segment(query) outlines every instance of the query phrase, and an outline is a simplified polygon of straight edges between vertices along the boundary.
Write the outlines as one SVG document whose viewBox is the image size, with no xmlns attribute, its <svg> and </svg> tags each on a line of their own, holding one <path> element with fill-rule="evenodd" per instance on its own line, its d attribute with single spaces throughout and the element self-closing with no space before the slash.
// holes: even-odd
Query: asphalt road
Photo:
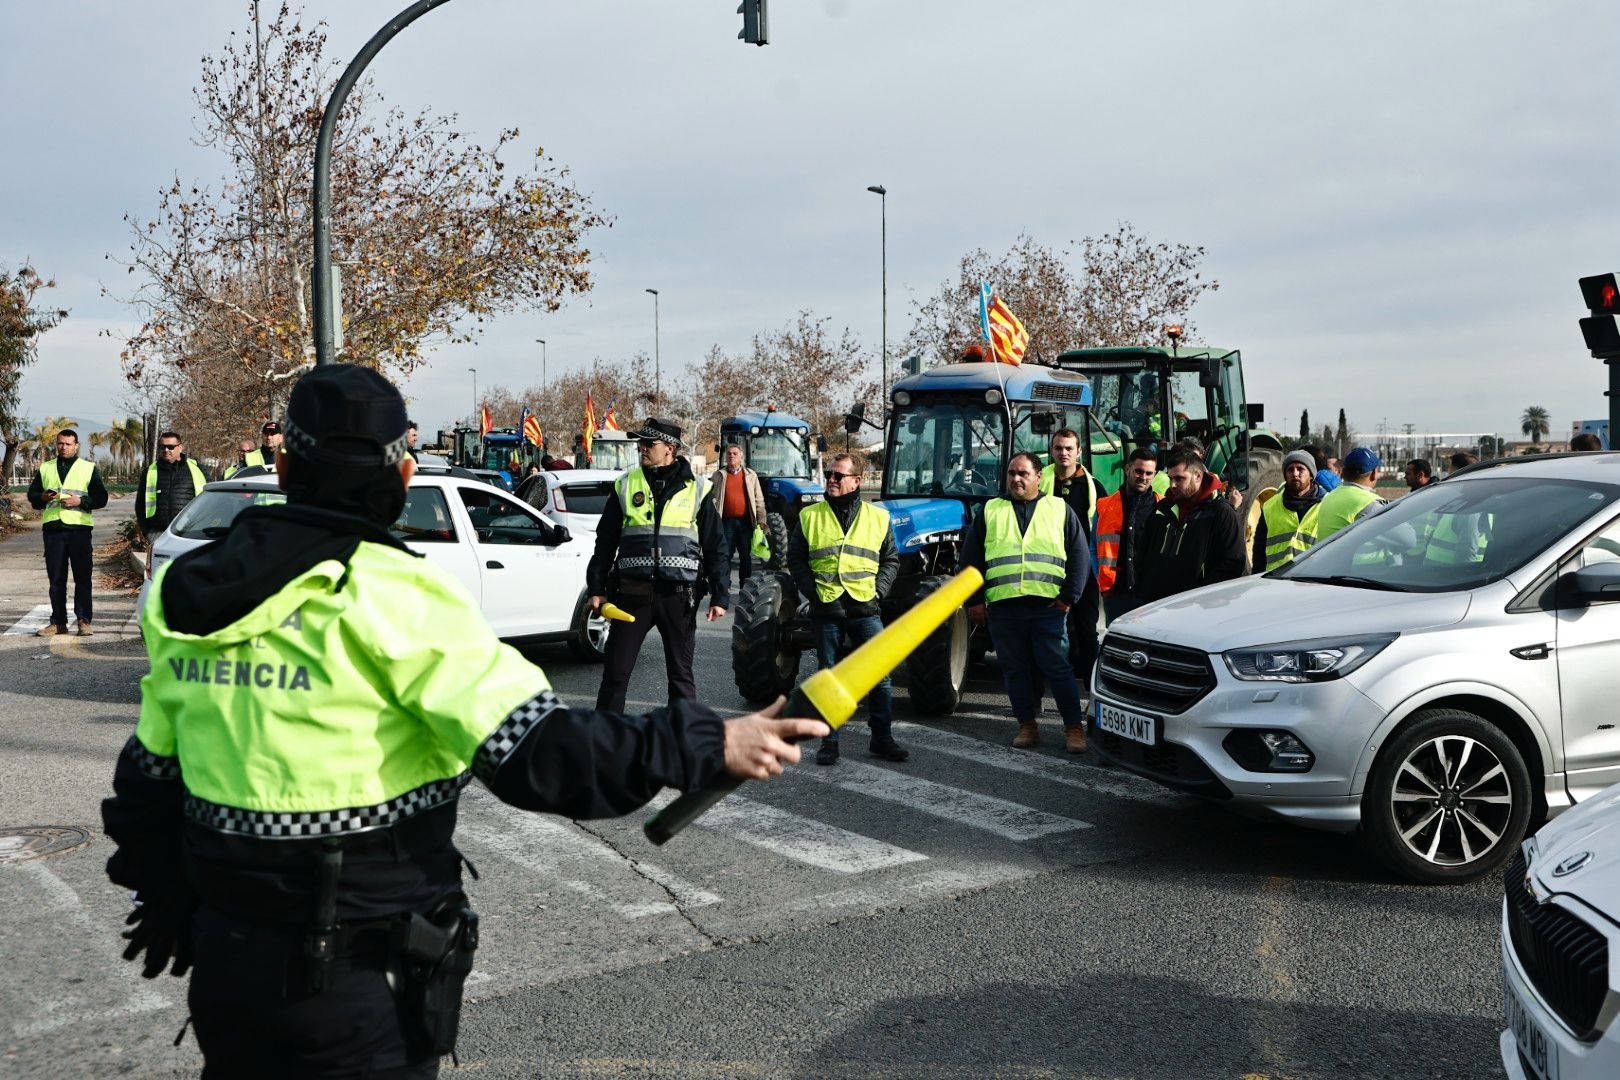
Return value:
<svg viewBox="0 0 1620 1080">
<path fill-rule="evenodd" d="M 903 766 L 866 759 L 861 725 L 851 725 L 838 767 L 803 764 L 778 781 L 753 785 L 663 849 L 646 843 L 636 818 L 583 825 L 511 811 L 474 786 L 463 803 L 461 843 L 483 877 L 469 886 L 485 929 L 462 1026 L 461 1070 L 483 1076 L 809 1076 L 1474 1077 L 1499 1075 L 1498 884 L 1431 890 L 1390 880 L 1348 839 L 1249 822 L 1061 752 L 1061 730 L 1050 715 L 1043 749 L 1016 753 L 993 669 L 981 669 L 964 712 L 944 722 L 913 722 L 900 692 L 898 736 L 914 753 Z M 133 594 L 98 594 L 95 638 L 41 638 L 0 632 L 0 824 L 88 826 L 91 842 L 70 852 L 0 868 L 0 1076 L 190 1075 L 201 1066 L 193 1039 L 170 1046 L 186 1015 L 182 981 L 145 981 L 117 956 L 127 897 L 102 876 L 109 846 L 96 827 L 117 751 L 132 731 L 145 656 L 129 625 Z M 22 626 L 46 597 L 38 534 L 0 542 L 0 631 Z M 709 702 L 741 710 L 729 673 L 729 620 L 704 627 L 698 643 L 699 687 Z M 533 654 L 566 698 L 593 698 L 599 671 L 549 647 Z M 659 646 L 651 640 L 631 691 L 632 708 L 663 701 Z M 104 531 L 129 510 L 127 499 L 100 515 Z"/>
</svg>

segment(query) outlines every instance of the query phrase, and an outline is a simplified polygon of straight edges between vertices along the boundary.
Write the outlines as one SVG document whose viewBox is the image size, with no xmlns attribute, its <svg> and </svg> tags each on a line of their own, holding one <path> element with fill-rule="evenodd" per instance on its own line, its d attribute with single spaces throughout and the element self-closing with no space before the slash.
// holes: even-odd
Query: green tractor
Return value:
<svg viewBox="0 0 1620 1080">
<path fill-rule="evenodd" d="M 1055 366 L 1084 375 L 1092 388 L 1092 403 L 1082 441 L 1089 470 L 1112 492 L 1123 484 L 1124 461 L 1137 446 L 1164 447 L 1190 435 L 1204 443 L 1209 468 L 1247 496 L 1246 512 L 1259 506 L 1258 494 L 1280 486 L 1284 445 L 1275 433 L 1263 427 L 1263 405 L 1246 401 L 1241 352 L 1216 348 L 1110 347 L 1074 350 L 1059 355 Z"/>
</svg>

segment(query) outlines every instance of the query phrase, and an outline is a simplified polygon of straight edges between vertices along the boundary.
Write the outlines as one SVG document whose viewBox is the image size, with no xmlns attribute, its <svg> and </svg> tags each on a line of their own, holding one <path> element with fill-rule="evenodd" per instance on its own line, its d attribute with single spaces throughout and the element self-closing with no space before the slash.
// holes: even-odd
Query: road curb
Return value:
<svg viewBox="0 0 1620 1080">
<path fill-rule="evenodd" d="M 146 567 L 145 554 L 131 549 L 126 552 L 131 567 L 144 579 L 146 572 Z"/>
</svg>

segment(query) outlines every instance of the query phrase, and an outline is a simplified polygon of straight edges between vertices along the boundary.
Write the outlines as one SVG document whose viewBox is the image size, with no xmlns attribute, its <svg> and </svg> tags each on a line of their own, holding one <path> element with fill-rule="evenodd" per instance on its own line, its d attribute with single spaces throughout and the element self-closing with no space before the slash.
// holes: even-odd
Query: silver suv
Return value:
<svg viewBox="0 0 1620 1080">
<path fill-rule="evenodd" d="M 1362 832 L 1377 856 L 1401 874 L 1433 884 L 1466 881 L 1501 867 L 1542 820 L 1620 780 L 1620 472 L 1620 453 L 1538 456 L 1485 463 L 1401 499 L 1328 540 L 1282 570 L 1198 589 L 1139 609 L 1110 624 L 1094 679 L 1097 746 L 1106 759 L 1166 785 L 1314 828 Z"/>
</svg>

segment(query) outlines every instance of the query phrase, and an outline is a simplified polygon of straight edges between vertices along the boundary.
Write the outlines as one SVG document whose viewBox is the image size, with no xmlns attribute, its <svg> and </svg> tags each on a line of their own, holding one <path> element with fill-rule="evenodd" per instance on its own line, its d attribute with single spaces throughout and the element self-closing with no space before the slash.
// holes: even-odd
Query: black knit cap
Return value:
<svg viewBox="0 0 1620 1080">
<path fill-rule="evenodd" d="M 291 393 L 284 428 L 286 450 L 312 463 L 352 467 L 378 467 L 396 464 L 406 455 L 406 406 L 398 390 L 375 370 L 352 364 L 320 365 L 300 379 Z"/>
</svg>

